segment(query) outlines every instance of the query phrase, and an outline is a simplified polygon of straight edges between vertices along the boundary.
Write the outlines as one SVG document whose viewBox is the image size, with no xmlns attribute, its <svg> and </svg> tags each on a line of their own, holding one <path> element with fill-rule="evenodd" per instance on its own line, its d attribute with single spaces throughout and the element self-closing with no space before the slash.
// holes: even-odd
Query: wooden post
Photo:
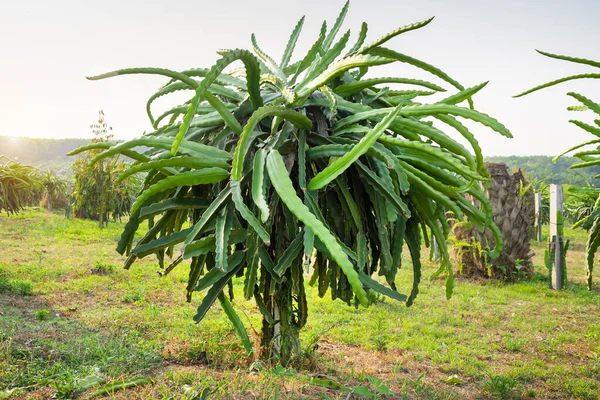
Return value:
<svg viewBox="0 0 600 400">
<path fill-rule="evenodd" d="M 542 198 L 541 193 L 535 193 L 535 237 L 537 242 L 542 242 Z"/>
<path fill-rule="evenodd" d="M 554 263 L 552 273 L 552 287 L 556 290 L 561 290 L 563 285 L 562 246 L 563 240 L 562 235 L 563 231 L 562 227 L 563 197 L 563 190 L 562 185 L 550 184 L 550 236 L 549 243 L 551 247 L 554 247 Z"/>
</svg>

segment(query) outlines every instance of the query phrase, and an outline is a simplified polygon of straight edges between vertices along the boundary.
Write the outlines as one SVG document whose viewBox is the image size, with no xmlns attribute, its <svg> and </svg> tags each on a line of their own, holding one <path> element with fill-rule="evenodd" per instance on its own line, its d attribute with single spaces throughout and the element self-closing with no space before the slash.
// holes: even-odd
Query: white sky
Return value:
<svg viewBox="0 0 600 400">
<path fill-rule="evenodd" d="M 303 14 L 307 17 L 296 53 L 299 58 L 314 41 L 323 18 L 333 22 L 344 1 L 309 0 L 197 1 L 105 0 L 100 3 L 87 1 L 0 0 L 0 135 L 54 138 L 91 136 L 89 125 L 95 121 L 99 109 L 103 109 L 117 139 L 137 137 L 151 128 L 145 113 L 146 99 L 165 81 L 158 77 L 128 76 L 95 82 L 86 81 L 86 76 L 126 67 L 151 66 L 179 69 L 210 66 L 217 57 L 216 50 L 223 48 L 250 47 L 250 33 L 255 32 L 262 49 L 279 59 L 292 28 Z M 574 104 L 564 93 L 574 90 L 599 101 L 600 81 L 573 82 L 518 99 L 511 96 L 536 85 L 560 77 L 593 69 L 546 58 L 536 53 L 534 49 L 600 60 L 600 26 L 597 21 L 600 9 L 600 0 L 561 1 L 353 0 L 344 27 L 352 31 L 351 44 L 363 20 L 369 23 L 369 41 L 400 26 L 437 16 L 428 27 L 402 35 L 385 45 L 391 48 L 432 63 L 466 86 L 491 81 L 475 98 L 478 109 L 500 120 L 512 131 L 515 138 L 508 140 L 485 128 L 472 125 L 486 155 L 554 155 L 592 136 L 567 123 L 569 119 L 583 115 L 566 112 L 566 106 Z M 402 63 L 374 69 L 373 75 L 423 77 L 419 72 Z M 176 105 L 172 99 L 156 105 L 157 109 Z"/>
</svg>

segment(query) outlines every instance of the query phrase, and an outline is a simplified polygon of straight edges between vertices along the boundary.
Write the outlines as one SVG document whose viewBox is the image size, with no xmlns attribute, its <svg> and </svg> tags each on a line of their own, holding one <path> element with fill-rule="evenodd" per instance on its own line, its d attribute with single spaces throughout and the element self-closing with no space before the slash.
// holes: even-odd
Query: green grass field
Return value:
<svg viewBox="0 0 600 400">
<path fill-rule="evenodd" d="M 585 232 L 566 229 L 572 244 L 567 257 L 569 284 L 563 292 L 549 290 L 543 260 L 543 245 L 534 244 L 536 273 L 532 280 L 507 285 L 493 282 L 458 280 L 452 300 L 445 300 L 443 279 L 424 281 L 415 305 L 410 308 L 386 298 L 367 309 L 355 308 L 317 296 L 316 289 L 309 288 L 309 320 L 300 337 L 306 353 L 293 368 L 271 367 L 248 357 L 225 316 L 214 307 L 198 326 L 191 321 L 203 293 L 198 293 L 191 304 L 184 301 L 188 266 L 183 264 L 165 278 L 157 274 L 158 264 L 151 256 L 126 271 L 121 266 L 123 259 L 113 250 L 123 225 L 117 222 L 100 231 L 93 221 L 67 220 L 62 215 L 31 209 L 16 217 L 0 216 L 0 398 L 66 398 L 90 398 L 101 385 L 148 378 L 131 388 L 108 393 L 111 399 L 168 399 L 221 398 L 248 399 L 299 398 L 347 399 L 349 389 L 357 388 L 370 399 L 559 398 L 599 399 L 600 387 L 600 290 L 587 291 L 584 285 Z M 243 299 L 241 281 L 236 281 L 234 303 L 255 343 L 260 329 L 260 315 L 254 304 Z M 406 292 L 411 279 L 410 261 L 406 259 L 397 280 L 400 291 Z M 325 380 L 332 380 L 347 388 L 331 389 Z M 431 275 L 437 266 L 425 263 L 425 276 Z"/>
</svg>

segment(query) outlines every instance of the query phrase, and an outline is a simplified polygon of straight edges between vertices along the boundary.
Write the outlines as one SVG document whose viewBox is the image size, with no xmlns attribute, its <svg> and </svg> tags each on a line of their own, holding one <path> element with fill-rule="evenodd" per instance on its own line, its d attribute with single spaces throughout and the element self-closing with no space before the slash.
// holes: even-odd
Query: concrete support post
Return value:
<svg viewBox="0 0 600 400">
<path fill-rule="evenodd" d="M 554 263 L 552 273 L 552 287 L 556 290 L 561 290 L 563 285 L 563 259 L 562 255 L 563 251 L 563 220 L 562 216 L 563 210 L 563 190 L 562 185 L 550 184 L 550 244 L 551 248 L 554 247 Z"/>
</svg>

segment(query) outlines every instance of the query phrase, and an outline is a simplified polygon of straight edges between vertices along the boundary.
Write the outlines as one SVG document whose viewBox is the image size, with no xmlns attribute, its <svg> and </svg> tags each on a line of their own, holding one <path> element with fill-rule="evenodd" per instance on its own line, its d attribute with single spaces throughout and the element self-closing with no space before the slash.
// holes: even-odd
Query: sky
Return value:
<svg viewBox="0 0 600 400">
<path fill-rule="evenodd" d="M 218 57 L 216 50 L 224 48 L 250 48 L 250 34 L 255 33 L 261 48 L 278 60 L 297 19 L 306 14 L 303 32 L 296 49 L 296 57 L 301 57 L 316 39 L 322 20 L 327 19 L 332 24 L 343 4 L 343 0 L 303 0 L 204 1 L 105 0 L 100 2 L 56 0 L 51 2 L 39 0 L 4 1 L 0 2 L 0 135 L 49 138 L 92 137 L 89 125 L 95 122 L 101 108 L 117 139 L 135 138 L 151 129 L 145 110 L 146 100 L 165 80 L 155 76 L 123 76 L 101 81 L 88 81 L 84 77 L 126 67 L 153 66 L 180 70 L 195 67 L 210 67 Z M 390 48 L 434 64 L 467 87 L 491 81 L 475 98 L 476 109 L 496 118 L 512 131 L 514 138 L 509 140 L 478 124 L 469 124 L 478 138 L 485 155 L 555 155 L 576 144 L 591 139 L 591 135 L 568 123 L 574 117 L 587 118 L 566 111 L 566 107 L 575 104 L 565 93 L 574 90 L 599 101 L 600 81 L 575 81 L 517 99 L 512 96 L 538 84 L 574 73 L 588 72 L 593 68 L 546 58 L 535 52 L 536 48 L 550 52 L 600 60 L 600 27 L 596 21 L 600 11 L 600 0 L 549 1 L 535 0 L 472 1 L 462 0 L 352 0 L 343 29 L 351 29 L 353 43 L 363 20 L 369 24 L 368 42 L 396 28 L 434 16 L 434 21 L 424 28 L 401 35 L 386 44 Z M 395 63 L 372 70 L 372 76 L 428 77 L 411 66 Z M 175 97 L 157 102 L 154 110 L 159 111 L 178 104 Z"/>
</svg>

